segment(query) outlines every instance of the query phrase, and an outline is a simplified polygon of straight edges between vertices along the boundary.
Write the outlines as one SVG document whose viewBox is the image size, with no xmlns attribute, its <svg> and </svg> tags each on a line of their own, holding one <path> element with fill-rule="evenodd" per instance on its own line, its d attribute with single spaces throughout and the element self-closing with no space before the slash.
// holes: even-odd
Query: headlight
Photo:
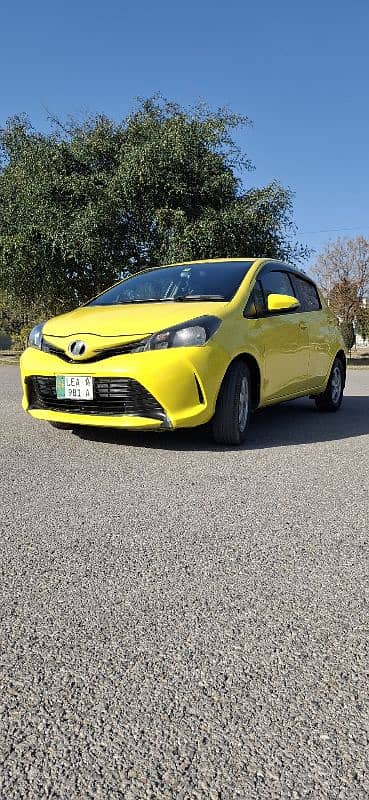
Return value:
<svg viewBox="0 0 369 800">
<path fill-rule="evenodd" d="M 34 327 L 31 331 L 29 335 L 27 344 L 31 347 L 38 348 L 36 349 L 41 349 L 42 345 L 42 331 L 45 323 L 40 323 Z"/>
<path fill-rule="evenodd" d="M 201 346 L 205 345 L 216 332 L 221 324 L 221 320 L 212 316 L 204 316 L 180 324 L 172 327 L 153 335 L 139 346 L 134 352 L 139 352 L 151 350 L 157 350 L 166 349 L 174 347 L 184 347 Z"/>
</svg>

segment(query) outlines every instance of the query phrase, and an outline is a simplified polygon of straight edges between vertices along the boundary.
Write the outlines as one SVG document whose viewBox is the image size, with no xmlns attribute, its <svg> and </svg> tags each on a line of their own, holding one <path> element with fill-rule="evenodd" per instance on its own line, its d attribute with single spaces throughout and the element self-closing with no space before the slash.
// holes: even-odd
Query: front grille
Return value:
<svg viewBox="0 0 369 800">
<path fill-rule="evenodd" d="M 165 410 L 150 393 L 139 383 L 133 379 L 127 378 L 94 378 L 94 397 L 93 401 L 58 399 L 56 393 L 56 377 L 33 376 L 26 379 L 27 388 L 30 410 L 47 410 L 96 415 L 130 415 L 146 417 L 154 419 L 166 419 Z"/>
<path fill-rule="evenodd" d="M 146 340 L 146 338 L 127 343 L 95 351 L 94 355 L 91 356 L 82 360 L 78 358 L 78 363 L 91 363 L 106 359 L 111 357 L 130 353 L 143 344 Z M 54 355 L 68 363 L 76 363 L 76 359 L 74 359 L 62 349 L 51 343 L 44 338 L 42 342 L 41 351 Z"/>
</svg>

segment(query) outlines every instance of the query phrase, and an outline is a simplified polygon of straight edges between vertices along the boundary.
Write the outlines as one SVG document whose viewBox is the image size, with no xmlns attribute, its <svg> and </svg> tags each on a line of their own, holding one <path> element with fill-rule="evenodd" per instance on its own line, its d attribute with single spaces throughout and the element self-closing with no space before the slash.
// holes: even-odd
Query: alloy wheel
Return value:
<svg viewBox="0 0 369 800">
<path fill-rule="evenodd" d="M 340 399 L 342 388 L 342 375 L 340 367 L 337 363 L 334 368 L 332 373 L 331 384 L 331 397 L 334 404 L 338 403 Z"/>
<path fill-rule="evenodd" d="M 240 431 L 243 432 L 246 426 L 248 417 L 249 401 L 249 390 L 247 378 L 245 376 L 242 378 L 239 397 L 239 413 L 238 418 Z"/>
</svg>

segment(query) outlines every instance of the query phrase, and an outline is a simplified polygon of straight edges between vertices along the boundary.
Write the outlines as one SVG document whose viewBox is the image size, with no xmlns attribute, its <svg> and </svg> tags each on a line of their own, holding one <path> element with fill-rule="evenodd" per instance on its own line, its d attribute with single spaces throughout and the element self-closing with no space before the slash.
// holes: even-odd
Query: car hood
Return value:
<svg viewBox="0 0 369 800">
<path fill-rule="evenodd" d="M 44 325 L 43 334 L 47 337 L 72 337 L 90 335 L 116 340 L 129 341 L 206 314 L 219 316 L 227 304 L 222 302 L 191 302 L 182 303 L 164 302 L 132 305 L 98 306 L 86 306 L 51 319 Z"/>
</svg>

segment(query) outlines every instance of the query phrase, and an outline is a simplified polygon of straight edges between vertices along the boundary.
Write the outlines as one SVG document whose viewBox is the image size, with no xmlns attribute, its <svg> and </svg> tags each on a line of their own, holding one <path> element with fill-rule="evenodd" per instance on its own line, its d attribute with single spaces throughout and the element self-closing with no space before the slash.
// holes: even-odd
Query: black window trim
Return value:
<svg viewBox="0 0 369 800">
<path fill-rule="evenodd" d="M 263 289 L 260 279 L 261 271 L 256 277 L 245 306 L 243 312 L 243 316 L 248 319 L 257 319 L 264 318 L 267 312 L 265 299 L 265 295 Z M 263 297 L 264 313 L 262 314 L 256 314 L 255 316 L 248 313 L 248 308 L 253 295 L 257 284 L 259 284 L 260 289 Z"/>
<path fill-rule="evenodd" d="M 316 284 L 307 274 L 302 271 L 290 266 L 283 262 L 273 261 L 269 261 L 263 265 L 257 275 L 243 313 L 245 318 L 252 319 L 268 318 L 286 314 L 289 315 L 299 313 L 311 313 L 312 310 L 304 310 L 300 307 L 286 311 L 276 312 L 268 312 L 266 299 L 261 280 L 262 276 L 271 272 L 283 272 L 288 274 L 296 298 L 299 299 L 296 285 L 293 280 L 295 275 L 302 280 L 312 285 L 317 293 L 320 308 L 313 311 L 323 310 L 318 290 Z M 246 312 L 251 296 L 255 288 L 257 282 L 259 282 L 264 298 L 264 314 L 256 317 L 248 316 Z"/>
</svg>

